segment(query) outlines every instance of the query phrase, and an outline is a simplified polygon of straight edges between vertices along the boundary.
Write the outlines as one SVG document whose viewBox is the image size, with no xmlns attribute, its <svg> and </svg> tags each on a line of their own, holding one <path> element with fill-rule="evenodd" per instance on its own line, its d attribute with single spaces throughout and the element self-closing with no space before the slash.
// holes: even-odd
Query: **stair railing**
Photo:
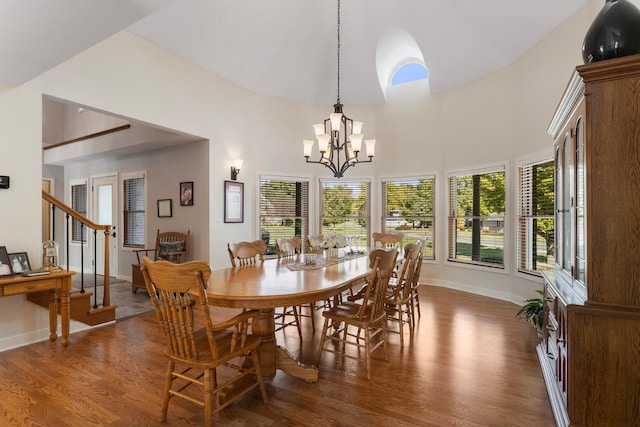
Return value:
<svg viewBox="0 0 640 427">
<path fill-rule="evenodd" d="M 65 243 L 67 270 L 69 270 L 70 234 L 70 219 L 75 219 L 81 223 L 81 235 L 84 235 L 84 226 L 93 230 L 94 237 L 93 242 L 93 255 L 94 303 L 94 308 L 98 308 L 97 299 L 97 269 L 95 268 L 97 264 L 97 254 L 96 239 L 98 231 L 103 231 L 105 236 L 104 243 L 104 288 L 102 306 L 106 307 L 110 306 L 110 286 L 109 257 L 109 240 L 111 233 L 111 225 L 102 225 L 96 224 L 54 197 L 42 190 L 42 197 L 49 205 L 51 210 L 52 224 L 52 237 L 55 241 L 55 230 L 56 208 L 65 213 L 66 226 L 65 227 Z M 84 245 L 80 245 L 81 273 L 81 293 L 85 293 L 84 284 Z"/>
</svg>

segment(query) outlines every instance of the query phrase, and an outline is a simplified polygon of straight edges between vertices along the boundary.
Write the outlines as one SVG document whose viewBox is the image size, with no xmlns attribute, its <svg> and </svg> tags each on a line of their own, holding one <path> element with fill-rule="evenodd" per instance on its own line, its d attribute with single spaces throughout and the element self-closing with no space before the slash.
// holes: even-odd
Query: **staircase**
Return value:
<svg viewBox="0 0 640 427">
<path fill-rule="evenodd" d="M 67 264 L 69 258 L 69 235 L 70 221 L 73 219 L 80 222 L 82 226 L 92 230 L 94 235 L 99 231 L 103 232 L 105 237 L 104 257 L 104 277 L 102 301 L 101 306 L 96 301 L 92 304 L 94 292 L 76 290 L 72 290 L 70 297 L 70 317 L 74 320 L 93 326 L 114 321 L 116 317 L 115 312 L 117 306 L 110 303 L 109 255 L 109 239 L 111 235 L 111 225 L 100 225 L 94 223 L 43 190 L 42 195 L 43 201 L 49 204 L 51 218 L 51 223 L 55 224 L 56 219 L 66 221 L 65 235 L 67 239 L 62 246 L 67 249 Z M 50 293 L 46 291 L 41 293 L 32 293 L 27 295 L 27 300 L 44 307 L 49 308 L 49 297 Z M 96 254 L 95 247 L 89 251 Z M 84 269 L 84 263 L 81 262 L 81 268 Z M 80 245 L 80 250 L 83 250 L 83 245 Z M 83 269 L 79 274 L 84 274 Z M 98 291 L 95 286 L 93 291 Z M 95 237 L 92 244 L 95 245 Z"/>
<path fill-rule="evenodd" d="M 117 305 L 111 305 L 104 307 L 93 308 L 91 301 L 94 293 L 89 291 L 82 293 L 74 289 L 70 296 L 70 318 L 88 325 L 93 326 L 114 321 L 115 319 Z M 27 294 L 27 300 L 48 309 L 49 305 L 49 291 L 44 292 Z M 60 305 L 58 305 L 58 312 L 60 312 Z"/>
</svg>

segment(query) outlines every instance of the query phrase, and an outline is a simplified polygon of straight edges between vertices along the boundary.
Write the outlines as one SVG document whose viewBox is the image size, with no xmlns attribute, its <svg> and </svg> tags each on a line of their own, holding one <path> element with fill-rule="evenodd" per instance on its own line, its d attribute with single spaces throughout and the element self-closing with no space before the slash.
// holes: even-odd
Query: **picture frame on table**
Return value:
<svg viewBox="0 0 640 427">
<path fill-rule="evenodd" d="M 180 182 L 180 206 L 193 206 L 193 182 Z"/>
<path fill-rule="evenodd" d="M 224 223 L 243 223 L 244 219 L 244 183 L 236 181 L 224 181 Z"/>
<path fill-rule="evenodd" d="M 8 276 L 13 274 L 13 271 L 11 267 L 11 262 L 10 264 L 8 253 L 6 249 L 6 246 L 0 246 L 0 276 Z"/>
<path fill-rule="evenodd" d="M 165 218 L 172 217 L 172 199 L 160 199 L 158 200 L 157 201 L 157 214 L 159 218 Z"/>
<path fill-rule="evenodd" d="M 16 253 L 9 253 L 8 255 L 11 268 L 14 274 L 29 271 L 31 270 L 31 268 L 27 252 L 18 252 Z"/>
</svg>

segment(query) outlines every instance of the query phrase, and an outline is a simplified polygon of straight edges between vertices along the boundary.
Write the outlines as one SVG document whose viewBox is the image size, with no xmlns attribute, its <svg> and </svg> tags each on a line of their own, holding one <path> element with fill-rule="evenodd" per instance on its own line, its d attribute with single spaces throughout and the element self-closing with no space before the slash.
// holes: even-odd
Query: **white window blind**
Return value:
<svg viewBox="0 0 640 427">
<path fill-rule="evenodd" d="M 80 184 L 75 184 L 71 186 L 71 204 L 72 209 L 85 218 L 87 217 L 87 208 L 88 204 L 87 195 L 87 183 L 85 182 Z M 81 222 L 74 218 L 72 218 L 71 236 L 72 242 L 87 242 L 87 227 L 82 224 Z"/>
<path fill-rule="evenodd" d="M 259 214 L 260 230 L 260 237 L 267 245 L 267 255 L 275 255 L 275 243 L 278 238 L 299 236 L 306 245 L 306 237 L 309 233 L 309 181 L 297 179 L 261 177 L 259 182 L 260 210 Z"/>
<path fill-rule="evenodd" d="M 538 275 L 541 270 L 553 269 L 555 263 L 554 220 L 554 161 L 547 159 L 543 161 L 523 164 L 518 167 L 518 270 L 525 273 Z"/>
<path fill-rule="evenodd" d="M 139 174 L 134 176 L 123 177 L 123 241 L 123 246 L 133 248 L 144 248 L 146 240 L 145 236 L 146 204 L 146 191 L 145 174 Z"/>
<path fill-rule="evenodd" d="M 371 238 L 370 180 L 320 180 L 320 189 L 319 202 L 320 222 L 319 233 L 324 234 L 338 233 L 347 236 L 355 236 L 358 240 L 358 246 L 371 247 L 370 237 Z"/>
<path fill-rule="evenodd" d="M 450 174 L 448 179 L 449 195 L 448 236 L 448 260 L 452 261 L 504 268 L 504 250 L 505 176 L 504 167 Z"/>
<path fill-rule="evenodd" d="M 428 259 L 434 259 L 435 213 L 435 176 L 426 176 L 428 177 L 382 179 L 382 211 L 381 216 L 382 232 L 401 232 L 405 234 L 404 243 L 414 242 L 418 238 L 423 238 L 428 241 L 424 251 L 424 257 Z"/>
</svg>

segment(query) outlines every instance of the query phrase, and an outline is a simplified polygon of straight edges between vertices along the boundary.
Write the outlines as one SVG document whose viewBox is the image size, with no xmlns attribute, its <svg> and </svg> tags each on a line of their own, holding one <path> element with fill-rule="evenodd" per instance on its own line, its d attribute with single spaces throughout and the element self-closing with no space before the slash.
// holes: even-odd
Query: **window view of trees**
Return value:
<svg viewBox="0 0 640 427">
<path fill-rule="evenodd" d="M 266 255 L 275 255 L 275 243 L 278 238 L 299 236 L 304 243 L 309 232 L 308 193 L 308 181 L 260 178 L 260 211 L 259 215 L 261 238 L 267 245 Z"/>
<path fill-rule="evenodd" d="M 345 235 L 352 245 L 365 247 L 369 246 L 370 226 L 370 203 L 369 199 L 370 185 L 369 181 L 322 181 L 320 192 L 320 234 L 326 234 L 335 233 Z"/>
<path fill-rule="evenodd" d="M 518 172 L 519 177 L 518 236 L 518 269 L 523 272 L 530 273 L 536 273 L 541 270 L 552 269 L 555 263 L 555 244 L 554 235 L 555 231 L 554 210 L 555 195 L 554 188 L 554 160 L 547 160 L 543 162 L 520 165 Z"/>
<path fill-rule="evenodd" d="M 435 177 L 426 178 L 382 180 L 382 232 L 401 232 L 405 234 L 404 243 L 413 242 L 418 238 L 427 238 L 427 245 L 424 252 L 425 258 L 434 259 L 434 236 L 435 210 L 434 206 L 435 194 Z"/>
<path fill-rule="evenodd" d="M 449 235 L 448 258 L 452 260 L 499 266 L 504 266 L 504 226 L 505 204 L 505 174 L 504 170 L 479 174 L 450 176 L 449 183 L 450 204 L 449 209 Z"/>
</svg>

